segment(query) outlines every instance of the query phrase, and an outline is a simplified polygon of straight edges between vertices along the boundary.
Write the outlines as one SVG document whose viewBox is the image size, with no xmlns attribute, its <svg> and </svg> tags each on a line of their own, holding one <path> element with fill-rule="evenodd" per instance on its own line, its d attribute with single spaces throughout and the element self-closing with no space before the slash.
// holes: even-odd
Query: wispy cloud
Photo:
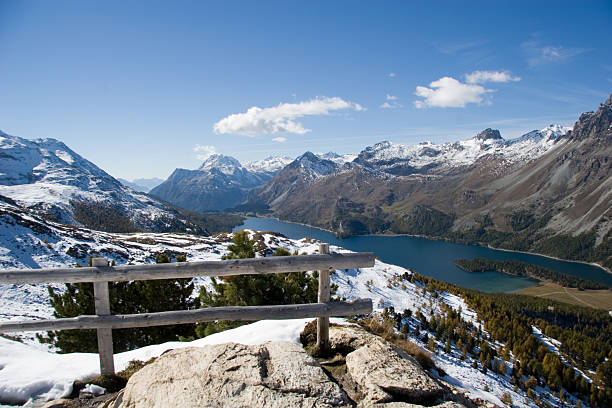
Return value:
<svg viewBox="0 0 612 408">
<path fill-rule="evenodd" d="M 395 72 L 391 72 L 390 74 L 389 72 L 389 76 L 390 78 L 394 78 L 396 77 L 396 73 Z"/>
<path fill-rule="evenodd" d="M 455 54 L 470 50 L 485 45 L 487 41 L 478 40 L 476 41 L 469 41 L 459 42 L 440 44 L 434 44 L 435 48 L 440 52 L 444 54 Z"/>
<path fill-rule="evenodd" d="M 232 114 L 215 123 L 213 129 L 217 134 L 237 134 L 253 137 L 258 135 L 283 133 L 296 134 L 304 134 L 311 131 L 295 120 L 303 116 L 326 115 L 333 111 L 344 110 L 352 110 L 359 111 L 366 110 L 361 105 L 344 100 L 338 97 L 323 97 L 297 103 L 282 103 L 274 107 L 264 108 L 253 106 L 243 113 Z"/>
<path fill-rule="evenodd" d="M 398 97 L 388 94 L 386 96 L 386 100 L 382 105 L 381 103 L 380 108 L 387 109 L 395 109 L 403 107 L 398 101 Z"/>
<path fill-rule="evenodd" d="M 283 143 L 287 141 L 287 138 L 285 137 L 280 136 L 278 137 L 272 138 L 272 141 L 279 142 L 279 143 Z"/>
<path fill-rule="evenodd" d="M 477 71 L 465 75 L 465 79 L 468 84 L 484 83 L 489 82 L 499 82 L 503 83 L 508 82 L 514 82 L 522 80 L 520 77 L 512 76 L 511 72 L 505 71 Z"/>
<path fill-rule="evenodd" d="M 529 66 L 534 67 L 551 63 L 559 63 L 569 61 L 574 57 L 589 51 L 591 50 L 587 48 L 568 47 L 560 46 L 544 45 L 536 40 L 530 40 L 522 43 L 521 47 L 526 54 Z"/>
<path fill-rule="evenodd" d="M 196 145 L 193 149 L 193 151 L 198 154 L 196 154 L 196 158 L 200 160 L 205 160 L 211 156 L 212 155 L 216 153 L 216 150 L 214 146 L 210 145 Z"/>
</svg>

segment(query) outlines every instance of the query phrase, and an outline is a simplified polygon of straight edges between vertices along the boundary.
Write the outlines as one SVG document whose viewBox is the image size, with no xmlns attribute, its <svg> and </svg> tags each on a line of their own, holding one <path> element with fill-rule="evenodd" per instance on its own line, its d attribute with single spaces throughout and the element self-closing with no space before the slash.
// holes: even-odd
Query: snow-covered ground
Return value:
<svg viewBox="0 0 612 408">
<path fill-rule="evenodd" d="M 133 263 L 151 263 L 159 253 L 185 254 L 188 260 L 218 260 L 227 250 L 232 234 L 225 234 L 215 237 L 203 237 L 180 234 L 160 234 L 148 233 L 118 234 L 104 233 L 47 222 L 19 208 L 0 201 L 0 265 L 1 269 L 54 267 L 84 264 L 88 254 L 97 253 L 120 264 Z M 98 369 L 97 355 L 88 354 L 57 354 L 45 346 L 38 344 L 32 334 L 20 335 L 24 343 L 0 338 L 0 402 L 23 402 L 29 399 L 55 398 L 69 393 L 72 381 L 95 375 Z M 460 311 L 462 319 L 478 327 L 483 327 L 475 312 L 471 310 L 462 298 L 446 292 L 432 294 L 417 281 L 413 283 L 407 278 L 411 274 L 409 270 L 377 260 L 372 268 L 338 270 L 332 274 L 332 282 L 339 286 L 336 295 L 348 299 L 371 298 L 378 313 L 390 305 L 398 312 L 408 309 L 412 311 L 411 328 L 418 324 L 414 316 L 418 310 L 427 316 L 443 312 L 445 305 Z M 484 399 L 500 406 L 502 393 L 509 392 L 516 406 L 534 406 L 533 401 L 528 401 L 522 391 L 514 392 L 509 376 L 501 375 L 490 370 L 485 374 L 471 366 L 476 357 L 469 355 L 461 361 L 461 352 L 453 343 L 451 353 L 443 352 L 444 344 L 438 344 L 438 352 L 432 356 L 436 364 L 447 373 L 444 380 L 468 392 L 471 397 Z M 255 343 L 268 340 L 284 340 L 297 342 L 306 320 L 264 321 L 210 336 L 190 343 L 166 343 L 116 355 L 117 370 L 122 370 L 131 359 L 146 360 L 170 348 L 193 346 L 229 341 Z M 52 314 L 45 285 L 0 285 L 0 320 L 13 320 L 51 318 Z M 274 234 L 257 234 L 251 230 L 251 235 L 262 241 L 269 251 L 281 247 L 293 252 L 311 254 L 318 252 L 319 242 L 311 239 L 293 240 Z M 411 331 L 410 339 L 424 348 L 424 340 Z M 210 285 L 209 278 L 195 278 L 196 286 Z M 331 252 L 348 252 L 343 248 L 331 246 Z M 558 346 L 551 340 L 551 345 Z"/>
</svg>

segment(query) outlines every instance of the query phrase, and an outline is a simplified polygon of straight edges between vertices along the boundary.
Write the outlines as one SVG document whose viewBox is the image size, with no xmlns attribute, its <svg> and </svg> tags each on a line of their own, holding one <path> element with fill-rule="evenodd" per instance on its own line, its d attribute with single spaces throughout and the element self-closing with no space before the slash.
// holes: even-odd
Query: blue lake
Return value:
<svg viewBox="0 0 612 408">
<path fill-rule="evenodd" d="M 508 260 L 512 259 L 542 266 L 553 270 L 612 285 L 612 275 L 600 268 L 588 264 L 558 260 L 536 255 L 490 249 L 485 247 L 453 243 L 416 237 L 402 236 L 357 236 L 344 239 L 339 239 L 331 233 L 320 229 L 299 224 L 289 223 L 270 218 L 247 218 L 243 224 L 234 228 L 234 231 L 244 229 L 279 232 L 291 239 L 313 238 L 357 252 L 374 252 L 382 261 L 411 269 L 421 274 L 464 287 L 489 292 L 513 292 L 534 285 L 535 281 L 525 278 L 515 277 L 496 272 L 472 273 L 461 270 L 452 262 L 457 259 L 469 259 L 479 257 L 497 260 Z"/>
</svg>

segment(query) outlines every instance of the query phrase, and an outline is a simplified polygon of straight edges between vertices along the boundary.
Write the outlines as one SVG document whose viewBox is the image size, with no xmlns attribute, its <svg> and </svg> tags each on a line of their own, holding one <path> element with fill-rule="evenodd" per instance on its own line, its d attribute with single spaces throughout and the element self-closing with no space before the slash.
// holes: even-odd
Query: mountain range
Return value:
<svg viewBox="0 0 612 408">
<path fill-rule="evenodd" d="M 518 138 L 507 140 L 496 129 L 486 129 L 467 140 L 438 144 L 429 142 L 407 145 L 384 141 L 368 147 L 358 153 L 345 155 L 305 153 L 295 159 L 270 157 L 260 161 L 242 164 L 233 157 L 217 154 L 208 157 L 197 170 L 176 169 L 168 179 L 151 190 L 149 195 L 130 189 L 55 139 L 29 140 L 0 133 L 0 194 L 57 221 L 117 232 L 134 230 L 163 231 L 199 231 L 192 221 L 202 217 L 179 208 L 198 212 L 229 209 L 243 213 L 273 216 L 283 220 L 308 224 L 332 231 L 341 237 L 359 234 L 384 233 L 411 234 L 541 253 L 566 258 L 596 262 L 612 268 L 612 180 L 610 176 L 612 151 L 612 96 L 595 111 L 582 114 L 572 130 L 556 124 L 529 132 Z M 92 219 L 102 219 L 114 218 L 112 226 L 83 222 Z"/>
<path fill-rule="evenodd" d="M 384 141 L 364 149 L 352 161 L 340 163 L 307 152 L 278 172 L 265 186 L 258 188 L 240 208 L 330 230 L 341 236 L 378 233 L 414 234 L 525 251 L 533 251 L 566 258 L 593 261 L 612 267 L 611 231 L 612 227 L 612 127 L 612 96 L 594 112 L 583 113 L 572 129 L 552 125 L 511 140 L 504 140 L 498 130 L 486 129 L 469 140 L 440 144 L 425 142 L 411 146 Z"/>
</svg>

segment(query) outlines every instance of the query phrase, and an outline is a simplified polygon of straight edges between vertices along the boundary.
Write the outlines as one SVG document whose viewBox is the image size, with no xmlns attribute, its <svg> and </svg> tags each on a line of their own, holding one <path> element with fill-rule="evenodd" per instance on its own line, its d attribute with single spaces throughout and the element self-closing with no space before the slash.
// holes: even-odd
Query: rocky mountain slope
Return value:
<svg viewBox="0 0 612 408">
<path fill-rule="evenodd" d="M 202 165 L 196 170 L 176 169 L 167 180 L 151 190 L 151 195 L 183 208 L 195 211 L 221 210 L 233 207 L 245 200 L 249 191 L 268 182 L 278 170 L 286 165 L 291 160 L 286 158 L 268 158 L 261 161 L 248 163 L 243 166 L 233 157 L 218 154 L 214 154 L 204 161 Z"/>
<path fill-rule="evenodd" d="M 43 139 L 29 140 L 0 132 L 0 195 L 6 197 L 46 217 L 66 224 L 87 225 L 97 229 L 103 229 L 107 226 L 112 230 L 124 231 L 137 230 L 172 231 L 188 231 L 205 233 L 205 227 L 189 221 L 174 208 L 123 185 L 107 173 L 69 148 L 63 143 L 54 139 Z"/>
<path fill-rule="evenodd" d="M 610 236 L 612 208 L 611 133 L 612 101 L 608 100 L 597 111 L 583 114 L 571 131 L 558 125 L 552 125 L 511 140 L 504 140 L 497 130 L 487 129 L 469 140 L 438 145 L 428 142 L 413 146 L 382 142 L 363 150 L 352 162 L 341 165 L 328 163 L 307 153 L 281 171 L 252 197 L 246 208 L 268 208 L 269 213 L 282 219 L 317 226 L 334 231 L 341 236 L 385 232 L 427 235 L 475 243 L 487 243 L 507 248 L 541 252 L 566 258 L 588 260 L 612 265 Z M 559 246 L 557 240 L 564 238 L 566 245 Z"/>
</svg>

